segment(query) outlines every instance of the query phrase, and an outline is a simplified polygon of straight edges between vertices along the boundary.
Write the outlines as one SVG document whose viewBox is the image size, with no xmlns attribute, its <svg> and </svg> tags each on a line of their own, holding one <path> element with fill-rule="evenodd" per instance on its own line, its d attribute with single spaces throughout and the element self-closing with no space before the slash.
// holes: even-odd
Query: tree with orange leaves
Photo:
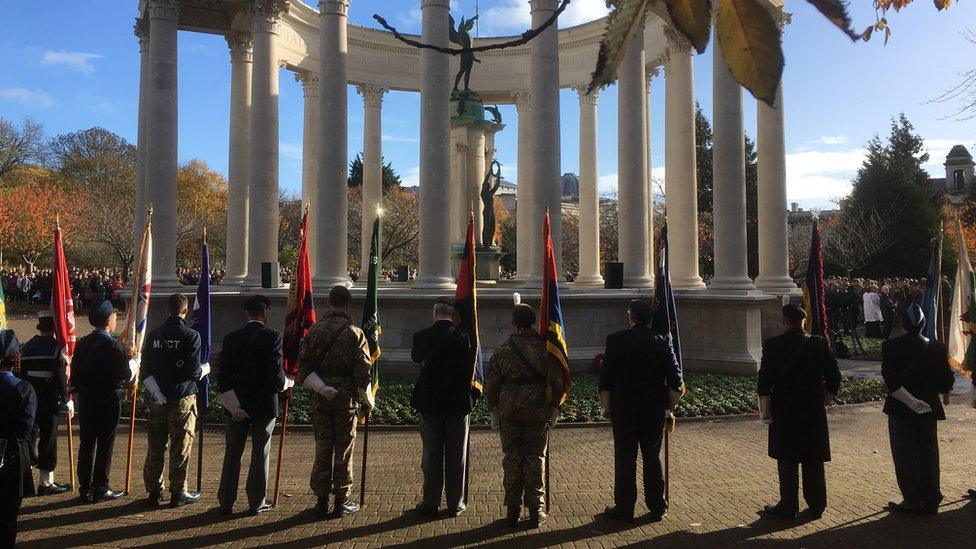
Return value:
<svg viewBox="0 0 976 549">
<path fill-rule="evenodd" d="M 80 220 L 76 207 L 77 202 L 71 193 L 58 186 L 31 182 L 0 192 L 0 241 L 4 254 L 13 256 L 29 265 L 31 269 L 52 248 L 55 219 L 59 215 L 66 241 L 70 239 Z"/>
</svg>

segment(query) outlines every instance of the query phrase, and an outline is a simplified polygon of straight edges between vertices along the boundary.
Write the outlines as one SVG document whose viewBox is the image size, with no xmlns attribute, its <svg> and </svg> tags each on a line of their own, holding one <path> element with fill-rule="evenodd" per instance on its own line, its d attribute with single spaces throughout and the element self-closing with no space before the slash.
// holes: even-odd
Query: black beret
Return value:
<svg viewBox="0 0 976 549">
<path fill-rule="evenodd" d="M 783 307 L 782 312 L 784 318 L 795 321 L 804 320 L 807 316 L 806 311 L 801 307 L 797 305 L 793 304 L 789 304 Z"/>
<path fill-rule="evenodd" d="M 525 327 L 531 327 L 536 322 L 536 314 L 533 308 L 529 304 L 521 303 L 514 306 L 512 317 L 518 325 Z"/>
<path fill-rule="evenodd" d="M 109 317 L 115 312 L 115 310 L 111 302 L 107 300 L 105 300 L 92 308 L 89 313 L 89 321 L 92 326 L 97 327 L 103 327 L 107 325 Z"/>
<path fill-rule="evenodd" d="M 14 331 L 9 329 L 0 330 L 0 351 L 2 351 L 2 356 L 6 358 L 21 352 L 20 344 Z"/>
<path fill-rule="evenodd" d="M 38 323 L 36 327 L 37 331 L 47 332 L 55 330 L 55 323 L 52 311 L 46 310 L 38 313 Z"/>
<path fill-rule="evenodd" d="M 329 300 L 333 302 L 344 303 L 351 303 L 352 297 L 350 290 L 345 285 L 336 285 L 331 288 L 329 295 Z"/>
<path fill-rule="evenodd" d="M 630 301 L 629 306 L 629 310 L 636 320 L 647 321 L 651 319 L 653 312 L 651 305 L 647 301 L 640 299 L 635 299 Z"/>
<path fill-rule="evenodd" d="M 244 309 L 249 312 L 260 312 L 271 309 L 271 303 L 269 299 L 262 295 L 253 295 L 246 300 L 244 304 Z"/>
</svg>

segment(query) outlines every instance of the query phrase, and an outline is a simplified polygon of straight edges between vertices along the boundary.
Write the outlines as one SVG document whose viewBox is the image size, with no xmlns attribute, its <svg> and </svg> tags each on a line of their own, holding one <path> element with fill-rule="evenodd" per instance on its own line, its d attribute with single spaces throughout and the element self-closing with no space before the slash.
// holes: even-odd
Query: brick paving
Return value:
<svg viewBox="0 0 976 549">
<path fill-rule="evenodd" d="M 605 426 L 559 428 L 552 433 L 552 519 L 539 530 L 511 530 L 503 524 L 500 448 L 497 432 L 474 430 L 469 511 L 457 519 L 424 520 L 410 511 L 419 498 L 419 433 L 415 430 L 374 430 L 370 437 L 370 466 L 366 505 L 360 513 L 343 519 L 319 520 L 310 512 L 315 500 L 306 486 L 314 447 L 310 433 L 296 431 L 288 436 L 280 507 L 260 517 L 245 516 L 241 494 L 236 515 L 224 518 L 213 511 L 223 445 L 219 430 L 207 432 L 203 501 L 180 509 L 148 509 L 144 503 L 141 476 L 146 434 L 138 432 L 132 496 L 108 504 L 77 505 L 72 495 L 25 499 L 19 540 L 22 547 L 133 546 L 313 547 L 334 544 L 344 547 L 406 546 L 449 547 L 479 544 L 504 547 L 667 545 L 677 547 L 772 546 L 821 547 L 974 547 L 970 532 L 976 517 L 976 505 L 959 497 L 976 483 L 973 473 L 975 411 L 956 403 L 948 408 L 950 420 L 940 423 L 944 504 L 935 517 L 894 516 L 880 510 L 888 500 L 898 497 L 888 447 L 885 420 L 878 403 L 833 410 L 830 416 L 834 460 L 827 466 L 829 506 L 821 521 L 792 523 L 758 518 L 755 510 L 776 500 L 775 463 L 765 456 L 766 429 L 755 419 L 680 423 L 671 443 L 671 514 L 661 523 L 618 524 L 596 516 L 608 502 L 612 487 L 612 450 L 610 432 Z M 126 430 L 120 428 L 113 471 L 114 488 L 123 487 Z M 362 439 L 356 452 L 356 491 Z M 65 480 L 67 473 L 62 464 L 58 479 Z M 191 468 L 191 485 L 195 484 L 196 470 Z"/>
</svg>

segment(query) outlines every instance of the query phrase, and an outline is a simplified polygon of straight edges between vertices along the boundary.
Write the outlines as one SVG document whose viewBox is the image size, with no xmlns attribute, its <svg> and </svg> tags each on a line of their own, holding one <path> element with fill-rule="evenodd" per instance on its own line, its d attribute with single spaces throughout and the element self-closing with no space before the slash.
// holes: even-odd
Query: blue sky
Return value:
<svg viewBox="0 0 976 549">
<path fill-rule="evenodd" d="M 948 12 L 937 13 L 930 2 L 920 0 L 891 18 L 893 36 L 886 48 L 880 39 L 854 45 L 804 2 L 789 0 L 786 9 L 794 15 L 785 35 L 785 89 L 789 197 L 807 207 L 824 206 L 849 191 L 849 181 L 862 160 L 864 143 L 874 134 L 887 132 L 889 118 L 904 110 L 925 140 L 934 160 L 927 166 L 934 177 L 944 176 L 941 161 L 955 142 L 973 148 L 976 121 L 959 122 L 948 118 L 957 105 L 929 102 L 957 82 L 959 71 L 976 67 L 976 47 L 960 35 L 976 15 L 974 2 L 955 3 Z M 137 0 L 99 0 L 95 3 L 39 0 L 0 0 L 5 18 L 0 31 L 0 116 L 17 122 L 27 116 L 42 122 L 50 136 L 100 125 L 135 142 L 139 62 L 138 43 L 132 32 Z M 230 63 L 225 42 L 221 37 L 181 32 L 179 40 L 180 161 L 201 158 L 223 174 L 227 169 Z M 419 153 L 418 124 L 419 95 L 393 91 L 384 100 L 384 155 L 410 184 L 416 184 Z M 281 74 L 281 187 L 297 192 L 300 187 L 303 100 L 300 85 L 284 70 Z M 599 172 L 603 191 L 613 190 L 616 179 L 616 88 L 603 91 L 599 103 Z M 350 19 L 354 24 L 373 25 L 372 14 L 379 12 L 407 32 L 419 32 L 419 0 L 351 0 Z M 515 34 L 528 27 L 528 0 L 481 0 L 481 35 Z M 573 90 L 562 91 L 562 171 L 578 172 L 578 104 Z M 652 83 L 652 161 L 656 175 L 663 175 L 664 80 Z M 696 93 L 706 113 L 711 111 L 711 49 L 695 61 Z M 352 88 L 349 95 L 349 158 L 362 148 L 362 102 Z M 507 177 L 514 180 L 516 160 L 516 123 L 498 135 L 496 146 Z M 574 0 L 562 25 L 582 23 L 605 14 L 604 0 Z M 875 19 L 869 0 L 856 0 L 851 8 L 858 29 Z M 746 131 L 755 136 L 755 103 L 747 94 L 745 103 Z M 466 16 L 473 14 L 475 0 L 452 0 L 453 8 Z M 507 121 L 517 120 L 514 106 L 501 106 Z"/>
</svg>

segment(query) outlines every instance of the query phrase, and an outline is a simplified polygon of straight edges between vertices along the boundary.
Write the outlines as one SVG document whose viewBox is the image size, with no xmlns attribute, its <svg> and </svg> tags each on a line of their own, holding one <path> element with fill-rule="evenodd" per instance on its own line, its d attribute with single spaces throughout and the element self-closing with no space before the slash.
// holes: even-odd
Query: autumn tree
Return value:
<svg viewBox="0 0 976 549">
<path fill-rule="evenodd" d="M 880 212 L 872 210 L 866 211 L 853 208 L 844 208 L 839 215 L 833 217 L 822 226 L 824 255 L 825 260 L 843 269 L 847 277 L 851 276 L 853 271 L 863 268 L 889 250 L 895 242 L 895 232 L 892 225 L 898 218 L 898 212 L 891 210 Z"/>
<path fill-rule="evenodd" d="M 42 164 L 47 153 L 42 124 L 26 118 L 19 128 L 6 119 L 0 118 L 0 184 L 7 185 L 6 176 L 19 168 L 34 164 Z"/>
<path fill-rule="evenodd" d="M 32 270 L 37 262 L 47 256 L 53 244 L 53 236 L 56 224 L 56 218 L 59 217 L 66 241 L 71 240 L 82 220 L 76 208 L 77 197 L 57 186 L 30 183 L 0 191 L 0 243 L 5 257 L 13 256 L 18 261 L 24 261 Z"/>
<path fill-rule="evenodd" d="M 82 131 L 59 135 L 50 142 L 51 164 L 59 173 L 69 187 L 90 192 L 99 192 L 101 184 L 114 185 L 123 181 L 129 181 L 134 185 L 136 170 L 136 148 L 122 137 L 107 130 L 97 127 Z"/>
<path fill-rule="evenodd" d="M 200 245 L 203 229 L 207 229 L 208 245 L 212 258 L 223 258 L 226 252 L 227 181 L 222 175 L 214 171 L 202 160 L 194 159 L 180 167 L 177 176 L 178 207 L 177 214 L 177 261 L 179 265 L 199 269 L 200 253 Z"/>
</svg>

